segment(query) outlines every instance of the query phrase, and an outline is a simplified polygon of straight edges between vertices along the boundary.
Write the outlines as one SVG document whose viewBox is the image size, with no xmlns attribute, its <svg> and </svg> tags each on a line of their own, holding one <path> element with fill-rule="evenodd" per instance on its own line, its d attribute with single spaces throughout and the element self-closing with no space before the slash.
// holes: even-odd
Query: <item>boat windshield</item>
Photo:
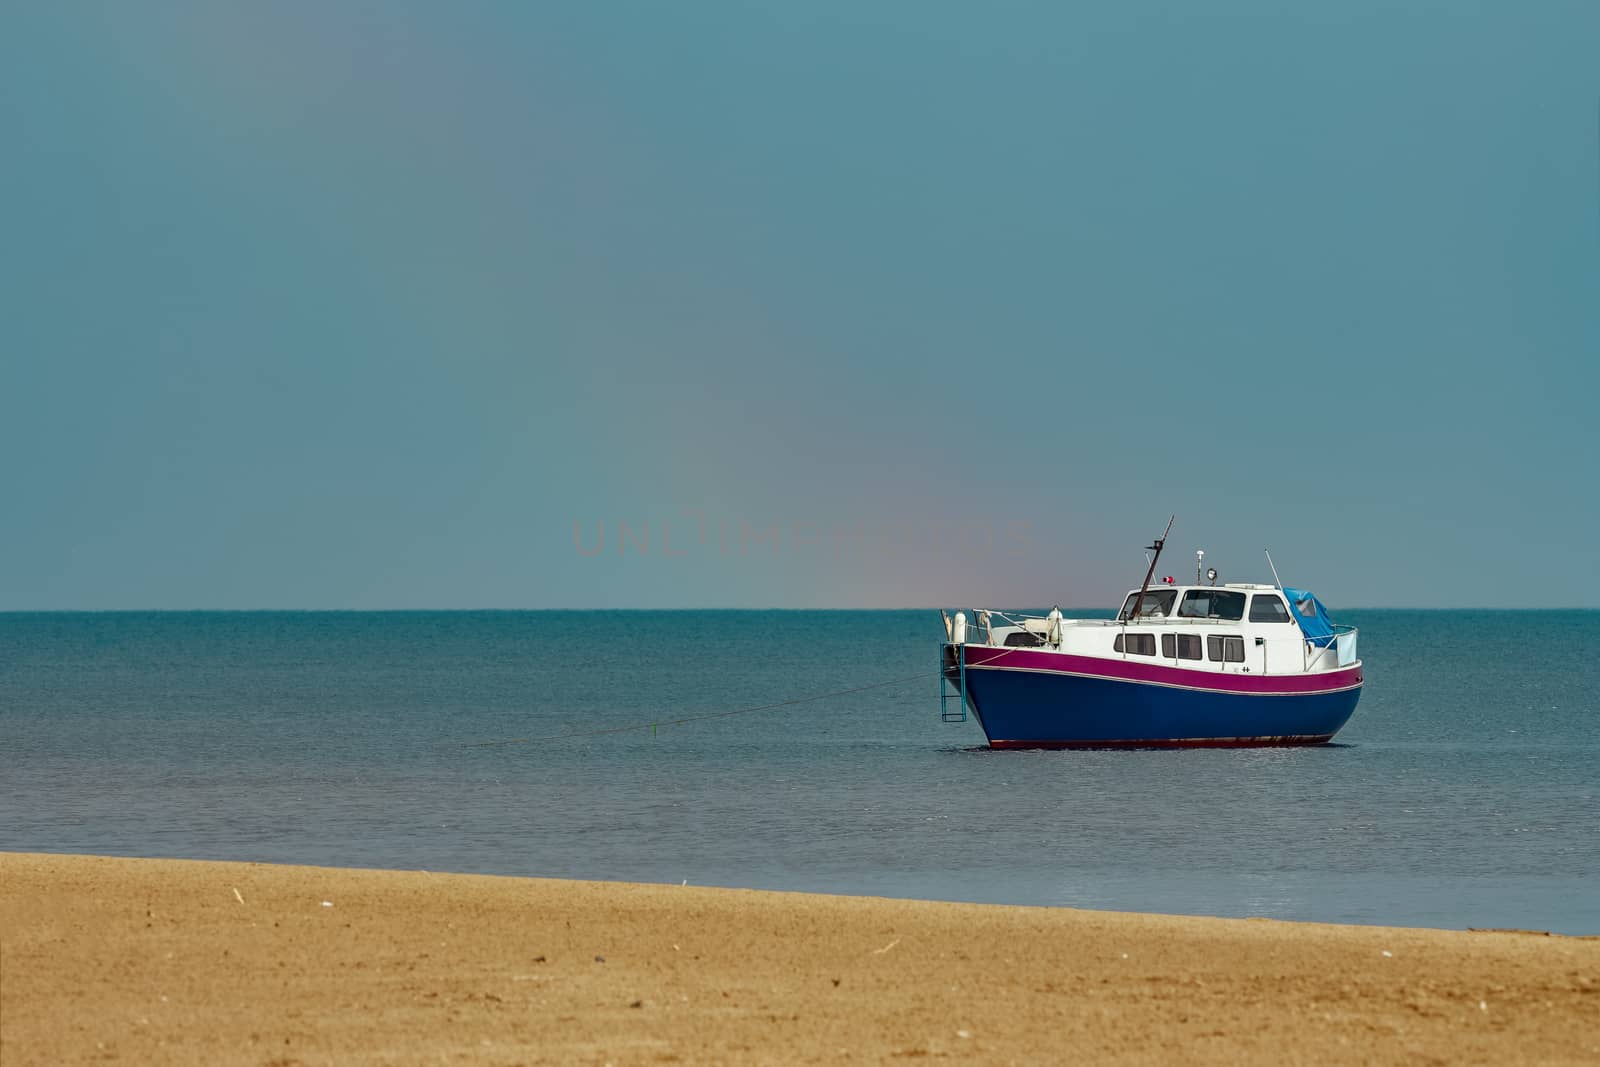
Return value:
<svg viewBox="0 0 1600 1067">
<path fill-rule="evenodd" d="M 1139 606 L 1139 618 L 1167 617 L 1171 615 L 1173 604 L 1176 599 L 1177 591 L 1173 589 L 1151 589 L 1145 592 L 1143 600 Z M 1138 598 L 1138 592 L 1130 593 L 1118 616 L 1121 621 L 1130 618 L 1135 603 Z"/>
<path fill-rule="evenodd" d="M 1178 609 L 1178 618 L 1214 619 L 1236 621 L 1243 618 L 1246 595 L 1241 592 L 1211 588 L 1188 591 Z"/>
</svg>

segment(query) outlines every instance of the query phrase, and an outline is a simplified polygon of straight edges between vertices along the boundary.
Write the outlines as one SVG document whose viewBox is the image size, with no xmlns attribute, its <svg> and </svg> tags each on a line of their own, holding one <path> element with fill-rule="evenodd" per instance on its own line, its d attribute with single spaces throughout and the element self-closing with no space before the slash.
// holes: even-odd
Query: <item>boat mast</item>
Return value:
<svg viewBox="0 0 1600 1067">
<path fill-rule="evenodd" d="M 1137 620 L 1141 606 L 1166 539 L 1175 518 L 1175 514 L 1171 516 L 1162 537 L 1157 539 L 1148 549 L 1154 552 L 1149 564 L 1141 589 L 1135 601 L 1129 621 Z"/>
</svg>

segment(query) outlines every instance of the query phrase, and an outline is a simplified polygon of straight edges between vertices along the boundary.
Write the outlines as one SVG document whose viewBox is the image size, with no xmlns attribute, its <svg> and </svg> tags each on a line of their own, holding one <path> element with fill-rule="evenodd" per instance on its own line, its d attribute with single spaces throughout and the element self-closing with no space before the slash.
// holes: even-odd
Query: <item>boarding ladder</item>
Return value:
<svg viewBox="0 0 1600 1067">
<path fill-rule="evenodd" d="M 965 675 L 965 658 L 962 645 L 942 641 L 939 646 L 939 681 L 941 716 L 942 721 L 948 723 L 961 723 L 967 721 L 967 695 Z M 953 698 L 957 703 L 953 710 L 949 705 Z"/>
</svg>

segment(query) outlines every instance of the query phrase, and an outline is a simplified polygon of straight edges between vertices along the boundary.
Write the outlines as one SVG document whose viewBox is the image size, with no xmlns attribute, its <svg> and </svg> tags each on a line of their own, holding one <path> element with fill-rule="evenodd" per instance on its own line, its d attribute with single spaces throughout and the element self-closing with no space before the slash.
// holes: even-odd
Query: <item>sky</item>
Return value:
<svg viewBox="0 0 1600 1067">
<path fill-rule="evenodd" d="M 1191 577 L 1196 548 L 1230 580 L 1270 580 L 1265 560 L 1334 607 L 1594 606 L 1600 364 L 1600 4 L 1572 2 L 1059 2 L 313 3 L 10 4 L 0 55 L 0 609 L 1110 606 L 1144 576 L 1144 547 L 1177 514 L 1161 573 Z"/>
</svg>

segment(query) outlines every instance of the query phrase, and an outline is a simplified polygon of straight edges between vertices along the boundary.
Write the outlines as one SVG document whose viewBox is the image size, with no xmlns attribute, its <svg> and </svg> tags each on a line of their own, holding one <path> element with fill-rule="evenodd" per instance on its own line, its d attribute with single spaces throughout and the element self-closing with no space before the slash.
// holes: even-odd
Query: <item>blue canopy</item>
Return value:
<svg viewBox="0 0 1600 1067">
<path fill-rule="evenodd" d="M 1308 641 L 1316 647 L 1328 647 L 1334 640 L 1333 624 L 1325 606 L 1309 591 L 1284 587 L 1282 591 L 1289 599 L 1293 616 Z"/>
</svg>

